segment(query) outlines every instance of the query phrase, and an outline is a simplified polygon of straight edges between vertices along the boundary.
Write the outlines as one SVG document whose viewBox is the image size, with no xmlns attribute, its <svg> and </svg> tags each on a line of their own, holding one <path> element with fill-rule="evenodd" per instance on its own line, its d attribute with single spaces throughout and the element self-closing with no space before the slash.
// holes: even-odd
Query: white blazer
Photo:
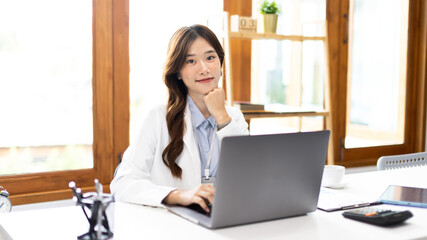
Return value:
<svg viewBox="0 0 427 240">
<path fill-rule="evenodd" d="M 187 103 L 184 118 L 186 128 L 183 139 L 184 143 L 184 148 L 176 163 L 182 168 L 182 179 L 174 178 L 171 173 L 169 168 L 163 163 L 162 156 L 163 151 L 169 143 L 170 139 L 166 121 L 166 105 L 157 106 L 149 112 L 139 132 L 139 136 L 134 144 L 131 144 L 125 152 L 119 169 L 110 186 L 111 191 L 114 195 L 116 200 L 132 203 L 156 206 L 161 206 L 161 202 L 173 189 L 191 189 L 201 184 L 201 164 L 198 149 L 195 140 L 193 132 L 190 110 Z M 217 132 L 217 136 L 220 143 L 224 136 L 237 135 L 249 135 L 248 126 L 241 111 L 236 108 L 226 106 L 226 109 L 232 120 L 228 125 Z"/>
</svg>

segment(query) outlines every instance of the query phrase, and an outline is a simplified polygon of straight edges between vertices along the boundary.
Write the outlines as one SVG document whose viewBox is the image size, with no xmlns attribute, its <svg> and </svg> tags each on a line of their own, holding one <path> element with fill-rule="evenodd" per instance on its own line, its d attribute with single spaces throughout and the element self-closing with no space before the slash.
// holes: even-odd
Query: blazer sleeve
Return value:
<svg viewBox="0 0 427 240">
<path fill-rule="evenodd" d="M 131 203 L 155 206 L 161 206 L 161 201 L 175 188 L 166 186 L 157 185 L 150 180 L 150 173 L 156 156 L 156 150 L 161 141 L 161 115 L 158 111 L 152 110 L 147 116 L 140 130 L 139 136 L 134 144 L 130 145 L 125 152 L 121 163 L 116 175 L 110 185 L 111 191 L 114 195 L 116 200 Z"/>
<path fill-rule="evenodd" d="M 217 132 L 218 139 L 221 144 L 221 142 L 223 137 L 227 136 L 244 135 L 249 135 L 248 126 L 247 122 L 245 120 L 243 113 L 238 108 L 232 107 L 227 106 L 226 109 L 232 120 L 229 124 Z"/>
</svg>

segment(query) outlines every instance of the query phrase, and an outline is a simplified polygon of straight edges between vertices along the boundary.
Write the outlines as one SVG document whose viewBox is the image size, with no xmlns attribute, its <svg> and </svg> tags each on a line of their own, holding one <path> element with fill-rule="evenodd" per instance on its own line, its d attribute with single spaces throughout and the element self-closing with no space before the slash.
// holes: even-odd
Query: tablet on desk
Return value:
<svg viewBox="0 0 427 240">
<path fill-rule="evenodd" d="M 390 204 L 409 206 L 420 207 L 427 208 L 427 189 L 425 188 L 408 187 L 404 186 L 390 185 L 382 195 L 379 200 L 383 203 Z"/>
</svg>

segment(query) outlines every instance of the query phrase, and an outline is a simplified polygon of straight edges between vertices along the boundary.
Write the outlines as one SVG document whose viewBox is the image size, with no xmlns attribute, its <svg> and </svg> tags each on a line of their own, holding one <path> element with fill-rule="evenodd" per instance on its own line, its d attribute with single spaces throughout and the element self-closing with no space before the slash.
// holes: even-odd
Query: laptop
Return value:
<svg viewBox="0 0 427 240">
<path fill-rule="evenodd" d="M 213 229 L 264 221 L 303 215 L 316 210 L 318 201 L 323 171 L 326 160 L 330 131 L 323 131 L 282 134 L 225 137 L 222 141 L 220 157 L 215 185 L 214 203 L 209 214 L 195 208 L 176 205 L 165 205 L 170 211 L 180 216 L 205 227 Z"/>
</svg>

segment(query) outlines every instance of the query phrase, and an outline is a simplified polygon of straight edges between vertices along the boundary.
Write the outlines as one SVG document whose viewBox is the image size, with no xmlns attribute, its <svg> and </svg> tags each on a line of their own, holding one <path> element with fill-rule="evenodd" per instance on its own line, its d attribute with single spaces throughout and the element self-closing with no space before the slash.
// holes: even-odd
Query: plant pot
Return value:
<svg viewBox="0 0 427 240">
<path fill-rule="evenodd" d="M 277 25 L 278 15 L 276 14 L 263 14 L 264 26 L 264 32 L 267 33 L 276 33 Z"/>
</svg>

